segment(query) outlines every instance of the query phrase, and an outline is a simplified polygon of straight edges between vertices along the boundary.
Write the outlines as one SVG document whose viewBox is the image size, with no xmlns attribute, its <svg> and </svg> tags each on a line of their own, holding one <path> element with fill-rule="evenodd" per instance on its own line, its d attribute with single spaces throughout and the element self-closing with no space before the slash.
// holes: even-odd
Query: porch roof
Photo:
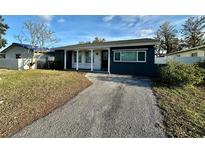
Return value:
<svg viewBox="0 0 205 154">
<path fill-rule="evenodd" d="M 136 39 L 126 40 L 110 41 L 98 43 L 91 43 L 83 44 L 79 44 L 64 46 L 60 47 L 52 48 L 52 50 L 74 50 L 91 49 L 104 49 L 112 47 L 116 47 L 131 46 L 137 46 L 150 45 L 154 45 L 158 44 L 158 41 L 154 39 L 149 38 L 145 38 L 143 39 Z"/>
</svg>

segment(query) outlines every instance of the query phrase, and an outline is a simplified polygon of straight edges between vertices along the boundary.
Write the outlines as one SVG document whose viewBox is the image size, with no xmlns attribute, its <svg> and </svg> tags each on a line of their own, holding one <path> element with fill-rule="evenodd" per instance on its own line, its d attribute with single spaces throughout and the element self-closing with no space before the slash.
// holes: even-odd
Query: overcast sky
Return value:
<svg viewBox="0 0 205 154">
<path fill-rule="evenodd" d="M 22 29 L 23 23 L 28 20 L 43 22 L 47 24 L 55 34 L 59 40 L 59 41 L 55 46 L 67 45 L 72 44 L 78 43 L 80 41 L 88 41 L 93 40 L 96 36 L 105 38 L 107 41 L 114 40 L 126 39 L 143 38 L 148 38 L 153 37 L 155 32 L 159 27 L 159 25 L 165 21 L 170 21 L 174 25 L 176 25 L 177 30 L 180 31 L 181 25 L 189 16 L 161 16 L 163 15 L 157 16 L 96 16 L 91 16 L 3 16 L 3 17 L 10 28 L 7 32 L 6 37 L 9 46 L 13 42 L 17 42 L 13 36 L 21 33 Z"/>
</svg>

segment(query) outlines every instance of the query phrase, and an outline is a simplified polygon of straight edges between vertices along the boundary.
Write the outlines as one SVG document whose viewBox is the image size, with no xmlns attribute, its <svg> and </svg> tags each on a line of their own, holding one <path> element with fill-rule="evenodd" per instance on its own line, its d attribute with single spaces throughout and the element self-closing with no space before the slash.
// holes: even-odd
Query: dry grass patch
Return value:
<svg viewBox="0 0 205 154">
<path fill-rule="evenodd" d="M 155 82 L 153 85 L 153 91 L 156 96 L 158 100 L 159 106 L 162 110 L 162 112 L 164 116 L 164 129 L 168 136 L 179 137 L 204 137 L 205 135 L 205 88 L 203 87 L 186 86 L 184 87 L 168 87 L 160 85 L 159 83 Z"/>
<path fill-rule="evenodd" d="M 0 70 L 0 137 L 6 137 L 11 135 L 39 118 L 43 117 L 56 108 L 62 105 L 75 96 L 81 91 L 90 85 L 92 82 L 88 81 L 83 73 L 71 72 L 58 71 L 42 70 L 18 71 L 6 70 Z"/>
</svg>

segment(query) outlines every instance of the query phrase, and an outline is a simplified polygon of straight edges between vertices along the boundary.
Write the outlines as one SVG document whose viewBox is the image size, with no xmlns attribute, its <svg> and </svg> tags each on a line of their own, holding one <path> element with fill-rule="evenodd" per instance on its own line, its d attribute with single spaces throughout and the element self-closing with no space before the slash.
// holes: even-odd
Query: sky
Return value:
<svg viewBox="0 0 205 154">
<path fill-rule="evenodd" d="M 184 22 L 189 16 L 182 16 L 177 15 L 173 16 L 165 16 L 161 15 L 157 16 L 121 16 L 117 15 L 99 16 L 94 15 L 86 16 L 73 16 L 69 15 L 65 16 L 52 16 L 48 15 L 34 16 L 10 16 L 3 16 L 3 17 L 10 28 L 9 28 L 5 37 L 8 43 L 7 46 L 14 42 L 18 42 L 14 36 L 20 34 L 21 34 L 23 25 L 26 21 L 30 20 L 34 22 L 42 22 L 48 25 L 55 34 L 59 42 L 54 45 L 55 47 L 60 46 L 66 45 L 75 44 L 81 41 L 90 41 L 97 37 L 105 38 L 107 41 L 127 39 L 146 38 L 152 38 L 159 27 L 163 22 L 168 21 L 172 23 L 170 24 L 176 25 L 176 29 L 180 32 L 181 26 Z"/>
</svg>

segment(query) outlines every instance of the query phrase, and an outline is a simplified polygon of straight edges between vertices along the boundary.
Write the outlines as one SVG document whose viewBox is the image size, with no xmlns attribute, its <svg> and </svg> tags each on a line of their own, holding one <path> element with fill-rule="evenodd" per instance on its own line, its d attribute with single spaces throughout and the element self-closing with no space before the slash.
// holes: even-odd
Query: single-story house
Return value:
<svg viewBox="0 0 205 154">
<path fill-rule="evenodd" d="M 54 60 L 54 54 L 47 48 L 40 49 L 38 46 L 33 47 L 33 46 L 26 44 L 16 43 L 12 43 L 12 44 L 0 52 L 0 65 L 5 65 L 5 67 L 15 69 L 16 66 L 17 67 L 22 67 L 17 65 L 18 61 L 19 60 L 23 60 L 23 63 L 26 65 L 31 61 L 32 58 L 33 62 L 36 62 L 35 68 L 39 68 L 43 67 L 42 65 L 46 63 L 48 59 L 53 57 L 53 62 Z M 27 64 L 25 64 L 26 62 Z M 19 68 L 16 68 L 17 69 Z"/>
<path fill-rule="evenodd" d="M 153 39 L 146 38 L 144 39 L 140 39 L 124 40 L 114 41 L 95 43 L 80 44 L 57 47 L 52 49 L 55 53 L 55 65 L 56 69 L 66 70 L 67 69 L 74 69 L 78 70 L 80 69 L 84 70 L 97 71 L 105 71 L 109 73 L 124 74 L 136 75 L 143 76 L 154 76 L 156 72 L 156 69 L 154 61 L 155 57 L 155 46 L 158 42 Z"/>
<path fill-rule="evenodd" d="M 170 53 L 165 56 L 169 57 L 198 57 L 204 60 L 205 60 L 205 45 L 201 45 L 203 46 L 200 46 L 192 48 L 179 51 Z"/>
</svg>

